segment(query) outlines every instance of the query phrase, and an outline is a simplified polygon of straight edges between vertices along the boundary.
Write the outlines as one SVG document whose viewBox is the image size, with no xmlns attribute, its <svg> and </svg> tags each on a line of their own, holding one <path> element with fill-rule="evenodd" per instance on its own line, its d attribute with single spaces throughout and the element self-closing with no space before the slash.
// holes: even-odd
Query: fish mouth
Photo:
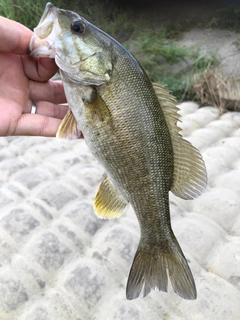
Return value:
<svg viewBox="0 0 240 320">
<path fill-rule="evenodd" d="M 55 58 L 55 50 L 53 47 L 53 43 L 60 31 L 60 28 L 56 20 L 57 12 L 59 9 L 49 2 L 47 4 L 44 12 L 37 27 L 34 28 L 34 32 L 29 45 L 28 52 L 30 56 L 37 57 L 42 57 Z"/>
<path fill-rule="evenodd" d="M 54 6 L 51 2 L 48 2 L 45 7 L 45 9 L 41 18 L 39 22 L 38 26 L 43 24 L 47 18 L 48 15 L 53 13 L 55 18 L 56 12 L 58 8 Z"/>
<path fill-rule="evenodd" d="M 55 58 L 55 51 L 52 47 L 51 43 L 45 39 L 44 41 L 42 40 L 34 33 L 32 37 L 29 45 L 28 52 L 31 55 L 29 56 L 38 57 L 42 57 Z"/>
</svg>

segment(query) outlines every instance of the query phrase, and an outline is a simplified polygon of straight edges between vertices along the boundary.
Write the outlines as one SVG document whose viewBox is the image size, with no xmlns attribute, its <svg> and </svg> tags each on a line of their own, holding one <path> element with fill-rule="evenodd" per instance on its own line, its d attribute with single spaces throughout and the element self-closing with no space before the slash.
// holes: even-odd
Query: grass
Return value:
<svg viewBox="0 0 240 320">
<path fill-rule="evenodd" d="M 127 8 L 119 5 L 120 2 L 89 0 L 73 0 L 68 2 L 61 0 L 56 0 L 53 4 L 59 7 L 79 12 L 85 18 L 111 35 L 128 48 L 139 61 L 148 74 L 152 81 L 166 84 L 173 94 L 179 101 L 186 100 L 201 100 L 203 96 L 196 85 L 196 79 L 199 79 L 199 84 L 203 85 L 203 79 L 205 79 L 205 83 L 212 70 L 216 70 L 218 63 L 217 55 L 201 54 L 199 48 L 193 47 L 180 46 L 176 40 L 181 36 L 182 32 L 194 26 L 200 26 L 211 28 L 216 26 L 219 27 L 229 28 L 233 30 L 240 31 L 240 8 L 229 7 L 225 8 L 220 8 L 207 13 L 204 17 L 194 16 L 190 16 L 187 18 L 169 19 L 156 13 L 149 14 L 143 11 L 136 11 L 135 7 Z M 42 14 L 45 7 L 46 1 L 40 0 L 29 0 L 21 1 L 21 7 L 18 0 L 0 0 L 0 14 L 8 18 L 18 21 L 32 29 L 36 26 Z M 211 89 L 211 81 L 207 85 Z"/>
<path fill-rule="evenodd" d="M 195 100 L 196 96 L 192 86 L 192 78 L 194 74 L 202 72 L 206 69 L 218 65 L 217 55 L 211 54 L 204 54 L 200 53 L 200 49 L 195 46 L 185 46 L 179 45 L 175 39 L 169 39 L 167 35 L 167 30 L 164 26 L 156 29 L 145 29 L 144 32 L 136 32 L 124 44 L 134 56 L 136 56 L 152 81 L 166 84 L 169 89 L 172 93 L 179 101 L 186 100 Z"/>
<path fill-rule="evenodd" d="M 217 13 L 215 19 L 215 26 L 220 26 L 218 27 L 224 28 L 229 30 L 233 30 L 237 32 L 240 32 L 240 7 L 238 6 L 227 6 L 229 7 L 220 8 Z"/>
<path fill-rule="evenodd" d="M 240 111 L 240 107 L 239 102 L 240 98 L 239 93 L 237 89 L 234 85 L 234 77 L 235 76 L 231 75 L 227 77 L 223 75 L 221 71 L 218 68 L 214 69 L 205 69 L 202 73 L 194 75 L 193 82 L 193 89 L 198 99 L 202 105 L 209 105 L 218 107 L 223 114 L 226 110 L 234 111 Z"/>
<path fill-rule="evenodd" d="M 10 19 L 20 22 L 31 29 L 36 26 L 42 13 L 46 2 L 41 0 L 37 1 L 21 1 L 21 6 L 19 1 L 15 0 L 1 0 L 0 3 L 0 15 L 1 15 Z"/>
</svg>

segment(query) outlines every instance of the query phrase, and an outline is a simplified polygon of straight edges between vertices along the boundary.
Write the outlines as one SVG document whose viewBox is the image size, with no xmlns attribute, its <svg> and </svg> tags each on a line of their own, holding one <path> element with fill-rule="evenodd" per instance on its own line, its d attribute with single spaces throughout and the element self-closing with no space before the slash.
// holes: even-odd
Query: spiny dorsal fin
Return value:
<svg viewBox="0 0 240 320">
<path fill-rule="evenodd" d="M 180 116 L 179 116 L 175 98 L 165 89 L 161 85 L 153 83 L 153 87 L 157 96 L 163 111 L 171 136 L 173 146 L 174 158 L 174 177 L 171 191 L 177 196 L 184 199 L 192 199 L 200 196 L 206 187 L 207 181 L 207 175 L 205 165 L 201 155 L 197 149 L 192 146 L 190 142 L 184 140 L 180 134 L 180 129 L 177 125 Z"/>
<path fill-rule="evenodd" d="M 70 140 L 77 139 L 81 136 L 81 132 L 79 129 L 76 121 L 70 108 L 67 113 L 63 119 L 59 127 L 57 132 L 56 137 L 64 139 L 68 139 Z"/>
<path fill-rule="evenodd" d="M 111 181 L 105 173 L 103 176 L 103 180 L 100 185 L 98 191 L 94 200 L 94 209 L 96 214 L 99 218 L 108 219 L 117 218 L 122 215 L 123 212 L 128 203 L 126 200 L 119 192 Z"/>
</svg>

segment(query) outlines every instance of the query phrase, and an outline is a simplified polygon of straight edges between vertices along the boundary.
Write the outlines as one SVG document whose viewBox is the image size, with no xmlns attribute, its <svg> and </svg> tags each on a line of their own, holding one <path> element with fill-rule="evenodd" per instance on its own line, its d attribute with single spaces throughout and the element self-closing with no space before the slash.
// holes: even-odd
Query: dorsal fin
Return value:
<svg viewBox="0 0 240 320">
<path fill-rule="evenodd" d="M 111 180 L 108 178 L 107 174 L 103 174 L 103 179 L 100 185 L 97 193 L 94 200 L 94 210 L 96 214 L 99 218 L 108 219 L 117 218 L 122 215 L 123 212 L 128 203 L 128 202 L 120 193 L 115 187 Z"/>
<path fill-rule="evenodd" d="M 204 161 L 201 155 L 197 149 L 191 145 L 191 143 L 182 138 L 181 134 L 179 133 L 181 129 L 177 125 L 180 116 L 179 116 L 175 98 L 161 85 L 153 83 L 153 87 L 157 96 L 163 111 L 170 133 L 173 147 L 174 157 L 174 176 L 173 183 L 170 190 L 177 196 L 184 199 L 192 199 L 200 196 L 205 189 L 207 182 L 207 175 Z"/>
</svg>

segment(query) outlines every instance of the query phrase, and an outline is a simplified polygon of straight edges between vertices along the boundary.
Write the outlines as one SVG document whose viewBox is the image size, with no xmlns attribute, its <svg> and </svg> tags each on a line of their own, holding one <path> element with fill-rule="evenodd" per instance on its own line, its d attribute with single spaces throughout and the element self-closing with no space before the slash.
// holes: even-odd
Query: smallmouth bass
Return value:
<svg viewBox="0 0 240 320">
<path fill-rule="evenodd" d="M 171 228 L 169 205 L 169 191 L 184 199 L 192 199 L 199 196 L 206 189 L 207 177 L 204 162 L 199 152 L 180 135 L 177 123 L 179 117 L 175 99 L 160 84 L 152 84 L 138 62 L 121 44 L 74 12 L 60 9 L 48 3 L 31 40 L 29 47 L 32 56 L 54 58 L 59 69 L 68 103 L 70 109 L 59 127 L 57 137 L 71 139 L 78 138 L 80 129 L 89 148 L 106 170 L 94 201 L 95 213 L 101 218 L 115 218 L 121 215 L 129 202 L 132 206 L 140 223 L 141 237 L 128 278 L 126 293 L 127 299 L 136 299 L 142 291 L 145 297 L 153 288 L 167 292 L 169 278 L 175 292 L 184 299 L 195 299 L 197 295 L 194 280 L 188 264 Z"/>
</svg>

